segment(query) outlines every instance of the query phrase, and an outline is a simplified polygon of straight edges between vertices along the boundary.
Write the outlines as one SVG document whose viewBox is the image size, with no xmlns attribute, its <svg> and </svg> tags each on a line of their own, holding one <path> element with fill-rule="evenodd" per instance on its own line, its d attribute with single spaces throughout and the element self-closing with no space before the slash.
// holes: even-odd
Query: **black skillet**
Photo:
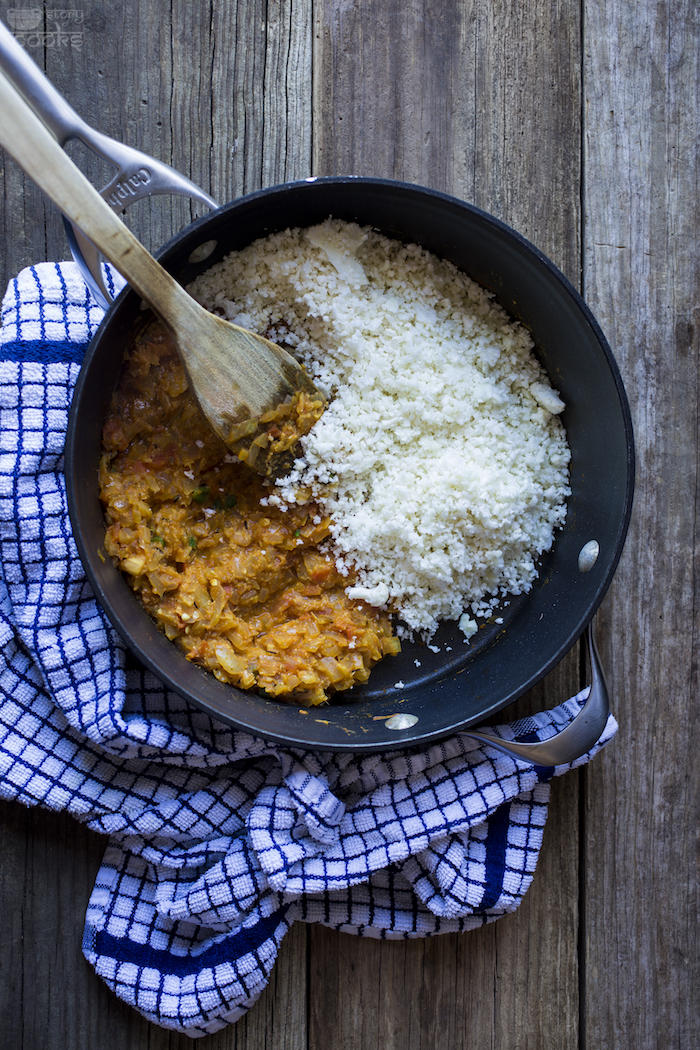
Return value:
<svg viewBox="0 0 700 1050">
<path fill-rule="evenodd" d="M 103 422 L 126 348 L 151 315 L 141 310 L 138 296 L 127 288 L 108 311 L 86 354 L 74 396 L 66 444 L 67 493 L 75 538 L 89 579 L 108 616 L 138 658 L 172 689 L 223 721 L 264 738 L 320 750 L 374 750 L 425 743 L 480 722 L 527 691 L 559 662 L 583 632 L 604 596 L 620 556 L 631 512 L 634 469 L 633 439 L 629 408 L 618 369 L 602 332 L 578 293 L 543 254 L 502 222 L 472 206 L 436 191 L 381 179 L 344 177 L 306 180 L 253 193 L 216 210 L 179 233 L 157 255 L 162 264 L 185 284 L 232 251 L 281 228 L 314 225 L 330 215 L 374 227 L 388 236 L 417 243 L 453 263 L 494 294 L 503 307 L 531 331 L 539 358 L 567 406 L 562 418 L 572 452 L 571 488 L 566 524 L 543 561 L 532 591 L 505 604 L 466 646 L 456 623 L 443 625 L 432 642 L 438 653 L 420 643 L 404 644 L 402 654 L 379 663 L 367 684 L 342 694 L 330 705 L 306 711 L 224 685 L 185 659 L 149 618 L 103 549 L 104 521 L 98 496 L 97 471 Z M 387 717 L 403 712 L 414 716 L 416 724 L 397 733 L 387 727 Z M 580 568 L 595 543 L 600 553 Z"/>
</svg>

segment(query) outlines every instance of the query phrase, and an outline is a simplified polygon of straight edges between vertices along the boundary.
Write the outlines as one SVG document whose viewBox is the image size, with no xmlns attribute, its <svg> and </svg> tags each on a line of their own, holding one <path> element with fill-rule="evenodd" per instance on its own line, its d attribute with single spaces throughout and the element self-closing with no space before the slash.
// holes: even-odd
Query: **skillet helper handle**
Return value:
<svg viewBox="0 0 700 1050">
<path fill-rule="evenodd" d="M 74 137 L 81 137 L 84 130 L 89 128 L 56 89 L 4 24 L 0 21 L 0 68 L 37 114 L 61 145 Z"/>
<path fill-rule="evenodd" d="M 50 132 L 0 70 L 0 144 L 69 220 L 82 230 L 158 315 L 168 317 L 176 310 L 180 327 L 196 335 L 200 328 L 203 309 L 153 258 L 109 206 L 63 150 Z"/>
<path fill-rule="evenodd" d="M 463 731 L 464 735 L 494 747 L 512 757 L 539 766 L 552 767 L 571 763 L 586 754 L 595 744 L 603 732 L 610 713 L 609 696 L 591 625 L 585 631 L 591 674 L 591 685 L 589 695 L 581 711 L 567 727 L 545 742 L 523 743 L 503 740 L 487 730 L 477 732 Z"/>
<path fill-rule="evenodd" d="M 77 114 L 4 25 L 0 21 L 0 68 L 62 147 L 72 139 L 78 139 L 115 168 L 117 173 L 99 193 L 115 213 L 122 213 L 132 204 L 145 197 L 157 194 L 168 194 L 189 197 L 213 209 L 219 205 L 193 182 L 169 166 L 132 147 L 124 145 L 94 129 Z M 105 286 L 101 267 L 102 255 L 80 230 L 64 217 L 67 235 L 72 254 L 96 300 L 106 309 L 113 300 Z"/>
</svg>

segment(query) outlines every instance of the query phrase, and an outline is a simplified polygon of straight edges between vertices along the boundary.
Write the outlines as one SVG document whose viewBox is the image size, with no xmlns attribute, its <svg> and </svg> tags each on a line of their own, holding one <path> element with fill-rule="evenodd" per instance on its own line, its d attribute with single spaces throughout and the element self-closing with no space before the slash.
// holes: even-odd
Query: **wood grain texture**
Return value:
<svg viewBox="0 0 700 1050">
<path fill-rule="evenodd" d="M 222 201 L 267 184 L 308 174 L 311 154 L 311 2 L 223 2 L 212 9 L 177 2 L 166 10 L 158 0 L 130 0 L 122 5 L 95 5 L 84 12 L 83 48 L 46 49 L 42 68 L 79 114 L 93 126 L 178 168 Z M 85 1050 L 96 1045 L 107 1050 L 182 1050 L 192 1042 L 151 1025 L 111 994 L 83 959 L 80 946 L 85 909 L 105 844 L 65 816 L 27 811 L 16 805 L 3 805 L 0 826 L 0 899 L 12 933 L 0 951 L 2 1037 L 0 1044 L 35 1050 L 50 1044 L 53 1050 Z M 301 924 L 285 938 L 268 990 L 242 1021 L 203 1042 L 213 1050 L 255 1049 L 300 1050 L 306 1046 L 306 928 Z M 41 260 L 69 258 L 60 217 L 8 158 L 2 166 L 2 287 L 21 267 Z M 155 250 L 194 214 L 187 200 L 165 197 L 140 203 L 128 213 L 128 223 L 146 245 Z M 69 151 L 97 186 L 106 183 L 109 171 L 85 149 L 70 147 Z"/>
<path fill-rule="evenodd" d="M 223 201 L 263 185 L 312 174 L 380 175 L 421 183 L 461 196 L 507 221 L 545 251 L 585 293 L 620 362 L 633 409 L 640 468 L 633 524 L 617 577 L 598 617 L 600 647 L 621 729 L 617 741 L 586 770 L 555 782 L 542 855 L 531 890 L 517 913 L 475 933 L 413 942 L 372 942 L 298 924 L 284 942 L 269 989 L 243 1021 L 201 1044 L 214 1050 L 409 1048 L 572 1050 L 698 1046 L 698 715 L 698 242 L 698 14 L 691 0 L 556 0 L 552 3 L 468 0 L 228 0 L 206 7 L 127 0 L 85 9 L 84 48 L 44 56 L 49 75 L 81 114 L 97 127 L 172 163 Z M 0 811 L 0 898 L 4 920 L 0 1021 L 7 1046 L 54 1049 L 179 1050 L 190 1042 L 151 1026 L 113 997 L 82 960 L 79 943 L 85 906 L 104 844 L 67 818 L 4 805 Z M 2 284 L 24 264 L 67 255 L 59 219 L 9 161 L 2 169 Z M 130 226 L 153 247 L 161 243 L 192 215 L 189 203 L 165 199 L 130 213 Z M 516 707 L 520 711 L 551 707 L 582 684 L 575 653 Z M 100 170 L 86 157 L 85 170 L 100 184 Z"/>
<path fill-rule="evenodd" d="M 446 0 L 438 5 L 421 0 L 387 4 L 384 0 L 321 0 L 315 5 L 314 122 L 314 174 L 371 174 L 428 185 L 468 200 L 500 217 L 531 239 L 578 284 L 580 268 L 580 6 L 570 0 L 522 5 L 502 0 L 487 4 L 468 0 Z"/>
<path fill-rule="evenodd" d="M 399 6 L 372 0 L 328 0 L 315 6 L 314 173 L 376 175 L 420 183 L 461 196 L 504 219 L 547 251 L 575 283 L 580 274 L 580 38 L 578 5 L 445 2 L 438 6 L 414 0 Z M 310 1048 L 320 1050 L 324 1044 L 355 1050 L 376 1041 L 389 1048 L 470 1047 L 545 1047 L 554 1030 L 563 1049 L 578 1046 L 578 777 L 556 784 L 545 844 L 535 882 L 518 914 L 479 932 L 408 943 L 362 943 L 321 930 L 311 930 Z M 516 708 L 519 713 L 553 706 L 579 689 L 578 662 L 574 655 Z"/>
<path fill-rule="evenodd" d="M 2 988 L 0 1003 L 1 1046 L 37 1050 L 50 1046 L 52 1050 L 83 1050 L 98 1047 L 102 1050 L 184 1050 L 192 1045 L 190 1038 L 155 1027 L 115 996 L 96 975 L 81 954 L 81 940 L 85 910 L 107 842 L 65 815 L 25 809 L 15 804 L 1 802 L 0 807 L 0 894 L 4 917 L 0 969 Z M 237 1050 L 262 1047 L 278 1050 L 306 1050 L 306 974 L 307 930 L 301 923 L 285 937 L 268 987 L 250 1012 L 237 1025 L 229 1027 L 200 1043 L 209 1050 Z"/>
<path fill-rule="evenodd" d="M 338 1050 L 361 1050 L 375 1043 L 389 1050 L 430 1050 L 434 1047 L 458 1047 L 467 1050 L 550 1047 L 551 1032 L 557 1031 L 557 1050 L 575 1050 L 578 1046 L 579 829 L 579 777 L 574 773 L 554 782 L 542 852 L 532 885 L 517 912 L 479 930 L 412 941 L 379 941 L 357 938 L 316 927 L 310 927 L 310 987 L 309 1050 L 321 1050 L 329 1044 Z M 500 717 L 515 717 L 553 705 L 577 690 L 577 674 L 572 661 L 554 671 L 544 682 Z"/>
<path fill-rule="evenodd" d="M 214 173 L 212 193 L 223 202 L 262 187 L 305 177 L 310 174 L 311 154 L 312 42 L 311 0 L 272 0 L 264 5 L 259 3 L 215 5 L 213 13 L 212 112 L 212 165 Z"/>
<path fill-rule="evenodd" d="M 700 593 L 698 566 L 698 288 L 700 277 L 697 121 L 700 77 L 698 12 L 695 3 L 641 3 L 632 8 L 615 0 L 585 4 L 585 288 L 588 299 L 607 332 L 623 372 L 633 409 L 638 459 L 638 477 L 633 523 L 618 576 L 605 608 L 605 659 L 610 669 L 621 726 L 620 739 L 605 765 L 593 764 L 588 773 L 585 864 L 588 935 L 585 956 L 586 1046 L 684 1047 L 698 1045 L 698 787 L 698 612 Z"/>
<path fill-rule="evenodd" d="M 311 0 L 280 0 L 218 3 L 211 8 L 177 2 L 166 13 L 160 0 L 134 0 L 120 5 L 96 5 L 83 12 L 82 48 L 46 49 L 32 55 L 82 118 L 99 130 L 136 147 L 183 172 L 222 203 L 263 186 L 305 177 L 311 170 L 312 46 Z M 1 289 L 20 268 L 41 259 L 70 258 L 60 216 L 10 159 L 3 163 L 2 256 L 0 263 Z M 150 250 L 155 250 L 205 208 L 182 198 L 165 196 L 138 203 L 127 212 L 127 223 Z M 76 142 L 67 149 L 97 186 L 107 183 L 111 168 Z"/>
</svg>

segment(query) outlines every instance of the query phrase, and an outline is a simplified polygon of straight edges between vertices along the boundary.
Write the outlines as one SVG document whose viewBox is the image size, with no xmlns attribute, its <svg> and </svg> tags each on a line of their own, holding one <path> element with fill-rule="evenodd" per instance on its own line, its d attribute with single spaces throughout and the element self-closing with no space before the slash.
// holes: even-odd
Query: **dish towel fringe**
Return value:
<svg viewBox="0 0 700 1050">
<path fill-rule="evenodd" d="M 477 928 L 517 908 L 534 875 L 546 818 L 551 779 L 573 767 L 543 768 L 525 764 L 458 734 L 425 750 L 365 755 L 308 753 L 268 743 L 222 725 L 186 703 L 133 661 L 91 594 L 72 537 L 66 505 L 62 455 L 70 400 L 83 352 L 103 316 L 72 262 L 30 266 L 11 282 L 3 302 L 0 338 L 0 556 L 4 580 L 0 605 L 0 796 L 67 812 L 108 838 L 104 860 L 87 908 L 83 953 L 110 988 L 154 1023 L 198 1038 L 243 1016 L 265 988 L 282 939 L 294 922 L 303 921 L 373 938 L 409 938 Z M 498 729 L 506 739 L 544 740 L 573 719 L 588 693 L 584 691 L 553 710 Z M 586 763 L 617 731 L 612 716 L 596 746 L 575 765 Z"/>
</svg>

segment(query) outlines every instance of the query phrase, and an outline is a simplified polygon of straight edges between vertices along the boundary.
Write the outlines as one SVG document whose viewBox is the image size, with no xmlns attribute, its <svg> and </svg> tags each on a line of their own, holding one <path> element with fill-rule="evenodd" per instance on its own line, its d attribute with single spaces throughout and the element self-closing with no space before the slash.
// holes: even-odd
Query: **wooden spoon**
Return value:
<svg viewBox="0 0 700 1050">
<path fill-rule="evenodd" d="M 171 331 L 196 399 L 213 430 L 240 459 L 263 475 L 278 476 L 292 464 L 295 444 L 321 416 L 326 403 L 300 364 L 288 353 L 271 341 L 205 311 L 161 266 L 113 212 L 4 75 L 0 71 L 0 144 L 65 215 L 78 227 L 126 279 Z"/>
</svg>

